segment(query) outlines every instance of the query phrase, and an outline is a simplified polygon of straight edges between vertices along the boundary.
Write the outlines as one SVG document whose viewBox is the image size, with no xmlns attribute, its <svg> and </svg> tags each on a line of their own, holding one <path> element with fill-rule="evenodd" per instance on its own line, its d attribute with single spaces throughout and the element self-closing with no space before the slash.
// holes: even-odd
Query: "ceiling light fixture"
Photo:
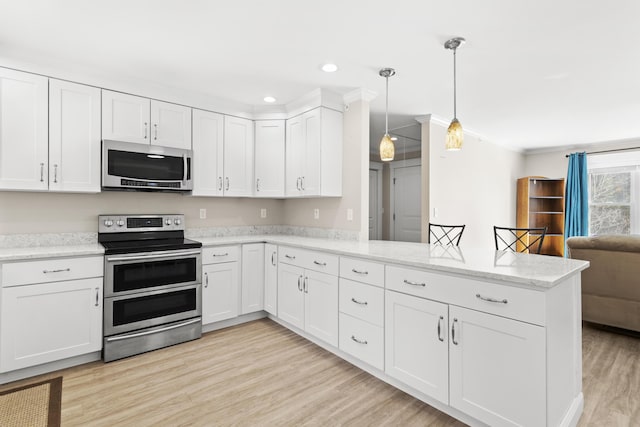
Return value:
<svg viewBox="0 0 640 427">
<path fill-rule="evenodd" d="M 268 103 L 273 103 L 277 100 L 274 97 L 270 96 L 265 96 L 263 100 Z"/>
<path fill-rule="evenodd" d="M 388 78 L 395 75 L 395 70 L 392 68 L 384 68 L 379 71 L 379 76 L 385 77 L 386 81 L 386 94 L 385 117 L 385 133 L 381 141 L 379 146 L 380 154 L 381 161 L 391 161 L 394 159 L 395 149 L 394 144 L 389 134 L 388 127 Z"/>
<path fill-rule="evenodd" d="M 338 69 L 337 65 L 332 63 L 327 63 L 322 66 L 322 70 L 325 72 L 330 73 L 336 72 Z"/>
<path fill-rule="evenodd" d="M 446 49 L 453 50 L 453 64 L 454 62 L 453 71 L 454 93 L 454 117 L 449 126 L 447 131 L 446 142 L 446 150 L 451 151 L 456 151 L 461 149 L 463 144 L 463 130 L 461 125 L 457 118 L 456 101 L 456 51 L 466 40 L 461 37 L 455 37 L 445 42 L 444 46 Z"/>
</svg>

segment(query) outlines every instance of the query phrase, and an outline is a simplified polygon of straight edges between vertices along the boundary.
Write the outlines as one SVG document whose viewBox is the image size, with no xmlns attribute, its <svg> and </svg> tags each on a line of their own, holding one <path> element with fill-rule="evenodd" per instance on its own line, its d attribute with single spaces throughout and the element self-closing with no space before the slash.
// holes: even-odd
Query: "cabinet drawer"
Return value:
<svg viewBox="0 0 640 427">
<path fill-rule="evenodd" d="M 545 292 L 507 285 L 503 285 L 420 270 L 394 266 L 386 266 L 385 283 L 387 289 L 451 304 L 505 317 L 540 325 L 545 325 Z"/>
<path fill-rule="evenodd" d="M 310 270 L 329 274 L 337 276 L 339 271 L 339 256 L 329 254 L 322 252 L 312 251 L 284 246 L 279 248 L 278 256 L 279 262 L 293 265 Z"/>
<path fill-rule="evenodd" d="M 339 317 L 339 348 L 343 351 L 363 361 L 380 370 L 384 370 L 384 328 L 375 326 L 346 314 L 340 312 Z"/>
<path fill-rule="evenodd" d="M 304 268 L 305 264 L 304 258 L 306 253 L 301 249 L 283 246 L 278 247 L 278 261 L 282 263 L 298 266 Z"/>
<path fill-rule="evenodd" d="M 202 253 L 202 264 L 214 264 L 226 262 L 238 261 L 240 257 L 240 246 L 219 246 L 217 247 L 211 247 L 203 248 Z"/>
<path fill-rule="evenodd" d="M 344 313 L 376 325 L 382 327 L 384 323 L 384 289 L 369 285 L 360 283 L 345 279 L 340 278 L 339 299 L 339 310 Z"/>
<path fill-rule="evenodd" d="M 8 263 L 3 264 L 2 269 L 2 286 L 6 287 L 31 284 L 72 280 L 84 278 L 101 277 L 104 275 L 104 269 L 103 256 L 94 256 L 96 257 L 73 258 L 60 258 L 43 260 Z"/>
<path fill-rule="evenodd" d="M 379 263 L 354 258 L 340 257 L 340 276 L 349 279 L 382 287 L 384 286 L 384 265 Z"/>
</svg>

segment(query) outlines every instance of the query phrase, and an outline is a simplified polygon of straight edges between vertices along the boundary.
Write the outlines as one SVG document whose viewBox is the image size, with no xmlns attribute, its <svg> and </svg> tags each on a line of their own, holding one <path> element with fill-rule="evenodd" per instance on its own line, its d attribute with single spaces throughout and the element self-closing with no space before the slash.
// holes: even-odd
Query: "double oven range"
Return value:
<svg viewBox="0 0 640 427">
<path fill-rule="evenodd" d="M 202 332 L 201 315 L 202 311 L 201 284 L 201 243 L 184 238 L 184 215 L 99 215 L 98 239 L 105 249 L 103 344 L 103 358 L 105 362 L 199 338 Z"/>
</svg>

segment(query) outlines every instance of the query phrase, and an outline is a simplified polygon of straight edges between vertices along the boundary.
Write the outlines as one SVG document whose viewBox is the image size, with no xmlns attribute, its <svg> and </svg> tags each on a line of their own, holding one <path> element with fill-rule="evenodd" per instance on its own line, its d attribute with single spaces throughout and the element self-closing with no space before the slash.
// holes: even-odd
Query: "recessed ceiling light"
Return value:
<svg viewBox="0 0 640 427">
<path fill-rule="evenodd" d="M 332 63 L 327 63 L 322 66 L 322 70 L 325 72 L 330 73 L 337 71 L 338 69 L 337 65 Z"/>
<path fill-rule="evenodd" d="M 271 96 L 266 96 L 265 98 L 264 96 L 264 101 L 268 103 L 273 103 L 277 100 L 273 97 Z"/>
</svg>

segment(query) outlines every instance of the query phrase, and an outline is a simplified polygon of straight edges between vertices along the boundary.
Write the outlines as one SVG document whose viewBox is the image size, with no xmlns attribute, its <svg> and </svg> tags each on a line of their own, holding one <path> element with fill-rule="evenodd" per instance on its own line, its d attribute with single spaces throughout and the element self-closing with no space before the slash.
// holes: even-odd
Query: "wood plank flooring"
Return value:
<svg viewBox="0 0 640 427">
<path fill-rule="evenodd" d="M 0 390 L 57 375 L 63 375 L 62 426 L 378 426 L 464 426 L 460 422 L 384 383 L 268 319 L 253 322 L 206 334 L 199 340 L 110 363 L 96 362 L 1 386 Z M 583 350 L 585 410 L 578 426 L 640 426 L 640 336 L 621 335 L 586 325 L 583 329 Z"/>
</svg>

